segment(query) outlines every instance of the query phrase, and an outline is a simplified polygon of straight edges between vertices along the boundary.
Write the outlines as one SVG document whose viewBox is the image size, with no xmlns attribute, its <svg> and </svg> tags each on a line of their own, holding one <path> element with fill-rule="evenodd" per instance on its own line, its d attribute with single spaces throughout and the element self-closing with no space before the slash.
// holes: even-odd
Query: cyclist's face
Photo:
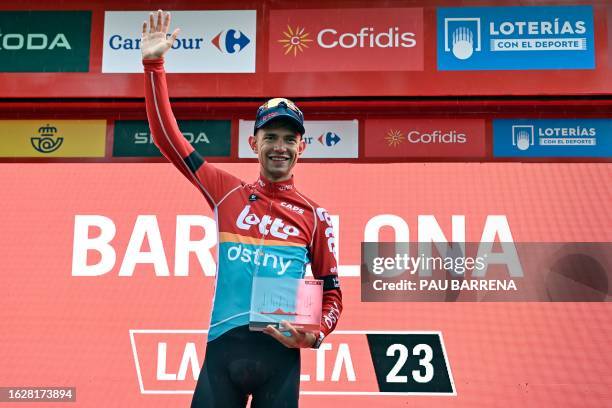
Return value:
<svg viewBox="0 0 612 408">
<path fill-rule="evenodd" d="M 290 178 L 292 169 L 305 148 L 305 143 L 300 134 L 293 131 L 287 128 L 281 127 L 275 129 L 267 128 L 258 129 L 256 135 L 249 140 L 253 150 L 258 156 L 262 173 L 267 178 L 272 181 L 283 181 Z"/>
</svg>

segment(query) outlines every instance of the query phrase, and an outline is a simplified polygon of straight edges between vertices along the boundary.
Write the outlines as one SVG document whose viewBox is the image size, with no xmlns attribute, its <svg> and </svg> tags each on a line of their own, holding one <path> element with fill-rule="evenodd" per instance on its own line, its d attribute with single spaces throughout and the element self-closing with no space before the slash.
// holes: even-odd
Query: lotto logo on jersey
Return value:
<svg viewBox="0 0 612 408">
<path fill-rule="evenodd" d="M 211 42 L 220 52 L 230 54 L 242 51 L 250 42 L 250 40 L 245 34 L 238 30 L 232 29 L 222 31 L 213 38 Z"/>
<path fill-rule="evenodd" d="M 259 232 L 263 235 L 271 234 L 274 237 L 286 240 L 290 236 L 299 236 L 299 231 L 295 226 L 289 225 L 285 225 L 282 219 L 278 218 L 273 219 L 269 215 L 265 215 L 261 218 L 254 213 L 250 213 L 251 205 L 246 205 L 238 217 L 236 224 L 238 228 L 249 231 L 252 225 L 258 225 Z"/>
</svg>

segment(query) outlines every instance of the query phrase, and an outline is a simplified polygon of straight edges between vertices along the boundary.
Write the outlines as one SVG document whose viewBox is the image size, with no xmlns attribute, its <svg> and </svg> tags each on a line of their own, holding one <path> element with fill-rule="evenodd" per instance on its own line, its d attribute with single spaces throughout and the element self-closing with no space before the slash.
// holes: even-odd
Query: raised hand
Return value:
<svg viewBox="0 0 612 408">
<path fill-rule="evenodd" d="M 142 30 L 141 45 L 142 59 L 154 59 L 163 57 L 166 52 L 171 48 L 179 33 L 180 29 L 178 28 L 173 31 L 170 37 L 167 36 L 171 18 L 169 12 L 162 12 L 161 9 L 156 12 L 151 12 L 149 16 L 149 24 L 147 27 L 147 21 L 143 22 Z"/>
</svg>

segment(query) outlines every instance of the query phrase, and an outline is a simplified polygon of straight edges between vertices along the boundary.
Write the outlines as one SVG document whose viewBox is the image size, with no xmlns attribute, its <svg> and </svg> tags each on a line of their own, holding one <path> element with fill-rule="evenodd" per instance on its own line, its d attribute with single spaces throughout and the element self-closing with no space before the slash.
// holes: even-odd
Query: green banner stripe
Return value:
<svg viewBox="0 0 612 408">
<path fill-rule="evenodd" d="M 229 157 L 231 153 L 231 121 L 227 120 L 178 120 L 178 126 L 185 137 L 200 154 L 205 157 Z M 114 129 L 113 157 L 157 157 L 162 155 L 151 137 L 148 121 L 116 121 Z"/>
<path fill-rule="evenodd" d="M 89 64 L 91 21 L 91 11 L 0 11 L 0 72 L 89 72 Z M 41 90 L 42 97 L 45 90 Z"/>
</svg>

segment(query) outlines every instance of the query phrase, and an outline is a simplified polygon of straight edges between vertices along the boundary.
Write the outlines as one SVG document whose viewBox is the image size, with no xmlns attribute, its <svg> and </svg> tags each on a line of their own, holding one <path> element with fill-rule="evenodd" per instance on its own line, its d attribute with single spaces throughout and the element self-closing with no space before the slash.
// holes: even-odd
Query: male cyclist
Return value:
<svg viewBox="0 0 612 408">
<path fill-rule="evenodd" d="M 335 327 L 342 309 L 341 296 L 334 253 L 335 244 L 330 217 L 324 209 L 300 193 L 295 187 L 292 170 L 305 148 L 303 118 L 302 112 L 289 99 L 273 98 L 258 108 L 253 136 L 248 140 L 252 149 L 258 156 L 260 170 L 259 178 L 250 184 L 206 162 L 181 134 L 171 109 L 166 84 L 163 58 L 178 36 L 178 28 L 169 37 L 170 13 L 150 13 L 149 24 L 143 22 L 141 48 L 144 67 L 147 116 L 154 141 L 161 151 L 189 180 L 202 194 L 215 213 L 218 231 L 218 266 L 206 354 L 193 397 L 192 407 L 245 407 L 249 395 L 252 395 L 252 407 L 297 407 L 299 395 L 300 348 L 317 347 Z M 319 332 L 302 331 L 285 321 L 280 329 L 269 324 L 262 332 L 249 331 L 249 316 L 253 275 L 289 279 L 303 279 L 308 262 L 315 278 L 323 280 L 322 319 Z"/>
</svg>

